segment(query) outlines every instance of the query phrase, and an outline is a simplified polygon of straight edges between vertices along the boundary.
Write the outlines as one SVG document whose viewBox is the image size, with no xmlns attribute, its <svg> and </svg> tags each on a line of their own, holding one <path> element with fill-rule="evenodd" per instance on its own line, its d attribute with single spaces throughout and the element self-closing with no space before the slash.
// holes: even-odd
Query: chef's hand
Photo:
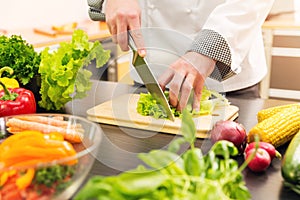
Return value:
<svg viewBox="0 0 300 200">
<path fill-rule="evenodd" d="M 119 44 L 121 50 L 125 51 L 129 51 L 128 42 L 128 36 L 127 31 L 130 30 L 137 47 L 139 55 L 143 57 L 147 54 L 144 47 L 144 41 L 140 30 L 141 26 L 141 10 L 139 4 L 137 0 L 107 0 L 105 9 L 106 17 L 106 22 L 108 26 L 109 30 L 112 35 L 113 42 Z"/>
<path fill-rule="evenodd" d="M 169 83 L 169 92 L 170 104 L 178 110 L 181 111 L 186 107 L 187 103 L 192 92 L 194 92 L 193 107 L 193 111 L 199 111 L 200 107 L 200 103 L 202 91 L 206 78 L 211 74 L 215 66 L 216 61 L 211 58 L 195 52 L 189 52 L 169 66 L 169 68 L 160 76 L 158 82 L 164 91 L 166 87 Z"/>
</svg>

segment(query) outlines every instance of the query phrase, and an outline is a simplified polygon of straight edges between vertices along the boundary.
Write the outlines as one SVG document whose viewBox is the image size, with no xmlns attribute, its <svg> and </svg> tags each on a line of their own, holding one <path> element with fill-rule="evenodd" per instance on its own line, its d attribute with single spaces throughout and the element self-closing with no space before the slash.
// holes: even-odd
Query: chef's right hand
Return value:
<svg viewBox="0 0 300 200">
<path fill-rule="evenodd" d="M 106 20 L 109 30 L 112 35 L 112 39 L 114 43 L 119 44 L 121 50 L 125 51 L 129 51 L 128 42 L 128 36 L 127 31 L 130 30 L 134 40 L 140 56 L 145 57 L 146 53 L 144 46 L 144 42 L 140 28 L 141 28 L 141 10 L 139 5 L 138 0 L 107 0 L 105 8 Z"/>
</svg>

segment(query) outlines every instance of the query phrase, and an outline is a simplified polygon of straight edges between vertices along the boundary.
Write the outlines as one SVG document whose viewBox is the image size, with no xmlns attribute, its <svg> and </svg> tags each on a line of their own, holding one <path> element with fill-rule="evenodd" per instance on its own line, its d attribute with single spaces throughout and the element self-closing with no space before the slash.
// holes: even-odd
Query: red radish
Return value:
<svg viewBox="0 0 300 200">
<path fill-rule="evenodd" d="M 253 158 L 248 164 L 248 166 L 252 171 L 257 172 L 261 172 L 265 170 L 269 167 L 271 162 L 271 158 L 268 152 L 265 150 L 261 148 L 258 148 L 256 152 L 255 152 L 255 148 L 253 148 L 251 149 L 245 153 L 245 159 L 248 159 L 251 154 L 255 153 L 255 154 Z"/>
<path fill-rule="evenodd" d="M 275 157 L 276 157 L 280 159 L 281 159 L 282 156 L 281 155 L 275 148 L 272 144 L 265 142 L 260 141 L 259 143 L 258 141 L 258 147 L 263 149 L 267 151 L 269 154 L 271 158 L 272 161 Z M 245 152 L 246 154 L 249 150 L 254 149 L 255 149 L 256 143 L 257 142 L 254 142 L 250 143 L 246 146 Z"/>
<path fill-rule="evenodd" d="M 246 136 L 246 131 L 243 125 L 231 120 L 222 120 L 217 122 L 216 122 L 214 126 L 210 132 L 211 136 L 211 140 L 213 144 L 214 143 L 220 140 L 226 140 L 232 142 L 238 149 L 241 154 L 243 152 L 246 145 L 246 140 L 247 134 Z"/>
</svg>

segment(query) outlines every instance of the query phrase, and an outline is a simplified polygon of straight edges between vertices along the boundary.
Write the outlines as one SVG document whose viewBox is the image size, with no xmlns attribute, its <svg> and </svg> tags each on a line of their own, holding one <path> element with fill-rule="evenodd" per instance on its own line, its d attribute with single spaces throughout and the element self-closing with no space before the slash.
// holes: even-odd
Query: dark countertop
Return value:
<svg viewBox="0 0 300 200">
<path fill-rule="evenodd" d="M 137 158 L 137 154 L 141 152 L 148 152 L 153 149 L 159 149 L 164 148 L 177 136 L 172 134 L 158 133 L 149 131 L 127 128 L 103 124 L 99 124 L 104 132 L 102 142 L 95 162 L 89 174 L 88 178 L 94 175 L 105 175 L 103 176 L 115 175 L 126 170 L 134 168 L 141 163 Z M 281 176 L 281 160 L 274 159 L 269 169 L 263 173 L 255 173 L 247 169 L 243 171 L 245 183 L 252 195 L 252 199 L 257 200 L 275 200 L 280 199 L 285 200 L 299 199 L 300 196 L 284 187 L 283 186 L 283 180 Z M 67 113 L 86 117 L 86 110 L 99 104 L 123 94 L 130 93 L 138 93 L 144 90 L 143 88 L 137 88 L 129 85 L 113 82 L 95 81 L 87 97 L 81 100 L 76 100 L 67 104 L 66 109 Z M 244 125 L 247 131 L 258 122 L 256 120 L 256 115 L 258 111 L 264 108 L 291 103 L 290 101 L 286 101 L 267 99 L 244 99 L 241 97 L 228 97 L 231 103 L 239 107 L 239 117 L 235 120 Z M 209 139 L 197 139 L 196 146 L 202 149 L 204 153 L 211 146 Z M 287 144 L 277 149 L 284 155 Z M 243 156 L 237 158 L 240 163 L 243 162 Z"/>
</svg>

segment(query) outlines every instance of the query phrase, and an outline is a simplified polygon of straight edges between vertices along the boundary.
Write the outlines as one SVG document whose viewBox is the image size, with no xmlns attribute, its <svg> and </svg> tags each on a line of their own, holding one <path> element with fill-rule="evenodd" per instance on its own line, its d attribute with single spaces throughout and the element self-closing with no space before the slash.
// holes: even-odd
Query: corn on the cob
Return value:
<svg viewBox="0 0 300 200">
<path fill-rule="evenodd" d="M 282 145 L 292 139 L 292 138 L 300 129 L 300 107 L 296 106 L 291 106 L 286 108 L 266 119 L 256 124 L 249 132 L 247 137 L 248 141 L 249 142 L 250 142 L 254 141 L 255 135 L 259 135 L 260 140 L 266 142 L 273 144 L 276 147 Z"/>
<path fill-rule="evenodd" d="M 271 107 L 266 109 L 264 109 L 258 112 L 257 117 L 258 122 L 260 122 L 266 119 L 279 112 L 280 112 L 285 109 L 291 107 L 295 106 L 300 108 L 300 103 L 294 103 L 292 104 L 288 104 L 280 106 Z"/>
</svg>

